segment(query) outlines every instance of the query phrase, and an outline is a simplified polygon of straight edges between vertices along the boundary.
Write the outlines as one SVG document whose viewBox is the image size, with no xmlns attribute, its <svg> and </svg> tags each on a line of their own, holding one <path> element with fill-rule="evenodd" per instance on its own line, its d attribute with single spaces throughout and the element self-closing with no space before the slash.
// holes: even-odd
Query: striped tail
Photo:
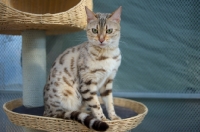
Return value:
<svg viewBox="0 0 200 132">
<path fill-rule="evenodd" d="M 82 124 L 91 129 L 93 129 L 97 131 L 105 131 L 109 128 L 108 124 L 99 120 L 92 116 L 82 112 L 74 111 L 70 111 L 72 112 L 66 112 L 64 116 L 65 119 L 69 119 L 77 121 Z"/>
</svg>

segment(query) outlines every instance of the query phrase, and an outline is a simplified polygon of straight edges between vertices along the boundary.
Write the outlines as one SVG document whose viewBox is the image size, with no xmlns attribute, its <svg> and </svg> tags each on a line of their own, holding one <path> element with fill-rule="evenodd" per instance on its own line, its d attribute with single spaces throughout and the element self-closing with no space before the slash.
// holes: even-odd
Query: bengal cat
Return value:
<svg viewBox="0 0 200 132">
<path fill-rule="evenodd" d="M 113 81 L 120 65 L 121 61 L 121 56 L 119 47 L 120 33 L 121 7 L 111 14 L 107 13 L 94 13 L 86 7 L 87 21 L 87 26 L 86 30 L 88 41 L 74 47 L 65 50 L 55 61 L 51 69 L 49 77 L 44 88 L 44 101 L 45 107 L 44 116 L 51 117 L 70 119 L 75 120 L 89 128 L 99 131 L 106 131 L 109 127 L 105 121 L 107 120 L 104 114 L 103 114 L 101 106 L 99 102 L 97 92 L 99 92 L 102 98 L 107 110 L 108 116 L 111 120 L 117 120 L 121 118 L 116 115 L 113 104 L 113 98 L 112 91 Z M 86 107 L 89 107 L 91 110 L 91 115 L 81 110 Z"/>
</svg>

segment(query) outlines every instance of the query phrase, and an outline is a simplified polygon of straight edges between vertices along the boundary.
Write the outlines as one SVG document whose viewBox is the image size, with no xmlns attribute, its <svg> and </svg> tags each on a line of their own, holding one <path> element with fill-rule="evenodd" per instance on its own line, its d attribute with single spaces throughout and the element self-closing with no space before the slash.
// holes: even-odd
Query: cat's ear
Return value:
<svg viewBox="0 0 200 132">
<path fill-rule="evenodd" d="M 109 20 L 118 22 L 119 24 L 121 20 L 121 15 L 122 7 L 121 6 L 115 11 L 114 11 L 109 19 Z"/>
<path fill-rule="evenodd" d="M 87 16 L 87 21 L 88 23 L 93 20 L 94 20 L 98 19 L 95 17 L 95 13 L 91 11 L 91 10 L 86 7 L 88 6 L 85 6 L 85 8 Z"/>
</svg>

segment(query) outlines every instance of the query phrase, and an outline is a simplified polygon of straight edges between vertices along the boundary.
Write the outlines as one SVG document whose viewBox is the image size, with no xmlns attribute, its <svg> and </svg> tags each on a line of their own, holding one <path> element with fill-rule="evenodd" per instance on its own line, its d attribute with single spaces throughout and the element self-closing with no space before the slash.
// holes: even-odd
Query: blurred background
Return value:
<svg viewBox="0 0 200 132">
<path fill-rule="evenodd" d="M 200 0 L 153 0 L 149 1 L 145 0 L 108 0 L 104 1 L 98 0 L 94 0 L 94 12 L 112 12 L 122 5 L 121 32 L 120 48 L 122 55 L 122 62 L 114 82 L 114 96 L 127 98 L 142 102 L 148 107 L 149 111 L 142 123 L 132 131 L 135 132 L 172 132 L 176 131 L 185 132 L 200 132 Z M 2 107 L 5 102 L 22 97 L 22 75 L 21 56 L 22 40 L 21 36 L 0 35 L 0 104 Z M 57 56 L 63 52 L 67 48 L 81 43 L 87 40 L 85 31 L 81 31 L 74 33 L 51 36 L 46 37 L 47 42 L 46 46 L 47 52 L 47 74 L 49 74 L 50 68 Z M 22 132 L 22 128 L 14 125 L 10 123 L 1 106 L 0 111 L 0 132 Z"/>
</svg>

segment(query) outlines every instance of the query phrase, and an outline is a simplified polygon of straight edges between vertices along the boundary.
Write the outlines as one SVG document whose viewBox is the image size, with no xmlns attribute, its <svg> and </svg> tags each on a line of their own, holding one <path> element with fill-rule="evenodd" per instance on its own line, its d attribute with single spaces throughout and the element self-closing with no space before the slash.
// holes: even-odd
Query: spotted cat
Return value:
<svg viewBox="0 0 200 132">
<path fill-rule="evenodd" d="M 87 22 L 87 26 L 86 30 L 88 41 L 74 47 L 65 50 L 55 61 L 51 69 L 49 77 L 44 88 L 44 101 L 45 107 L 44 116 L 68 119 L 75 120 L 89 128 L 99 131 L 106 131 L 109 127 L 105 121 L 107 120 L 104 114 L 103 114 L 101 106 L 98 99 L 97 92 L 99 92 L 102 98 L 107 110 L 108 115 L 111 120 L 117 120 L 121 118 L 116 115 L 113 104 L 113 98 L 112 93 L 113 81 L 120 65 L 121 61 L 121 56 L 119 47 L 120 33 L 121 7 L 111 14 L 109 13 L 95 13 L 90 10 L 86 6 Z M 91 110 L 91 115 L 83 111 L 88 106 Z"/>
</svg>

